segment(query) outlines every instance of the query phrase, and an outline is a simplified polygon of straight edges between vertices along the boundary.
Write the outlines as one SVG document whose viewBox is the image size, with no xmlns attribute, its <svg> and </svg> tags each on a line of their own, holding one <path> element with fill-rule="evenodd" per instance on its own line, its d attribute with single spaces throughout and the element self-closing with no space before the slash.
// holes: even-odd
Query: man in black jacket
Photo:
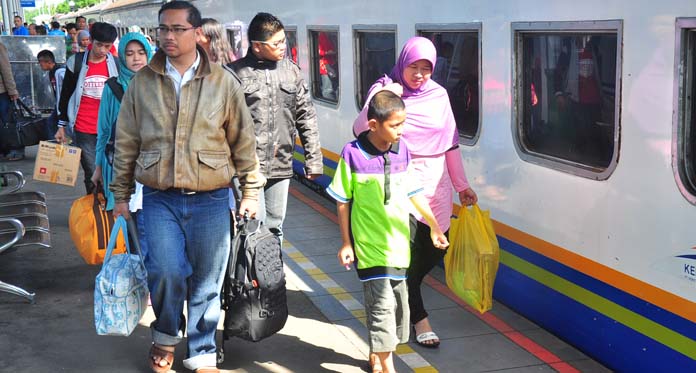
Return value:
<svg viewBox="0 0 696 373">
<path fill-rule="evenodd" d="M 289 183 L 293 173 L 292 163 L 296 136 L 299 135 L 304 150 L 305 166 L 304 171 L 307 179 L 314 180 L 323 174 L 323 163 L 316 114 L 307 86 L 301 75 L 300 68 L 289 59 L 285 58 L 286 50 L 286 38 L 283 25 L 279 19 L 268 13 L 258 13 L 250 23 L 248 31 L 250 46 L 249 51 L 245 57 L 229 65 L 237 74 L 242 81 L 246 101 L 254 121 L 257 144 L 256 152 L 259 159 L 261 172 L 268 180 L 260 197 L 257 218 L 262 219 L 272 232 L 282 239 L 282 225 L 286 212 Z"/>
</svg>

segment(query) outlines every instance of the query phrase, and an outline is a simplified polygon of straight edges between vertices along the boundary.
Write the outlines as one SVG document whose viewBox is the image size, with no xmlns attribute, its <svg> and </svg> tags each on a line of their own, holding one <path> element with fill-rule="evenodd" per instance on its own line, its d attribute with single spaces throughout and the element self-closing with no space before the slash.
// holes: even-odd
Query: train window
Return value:
<svg viewBox="0 0 696 373">
<path fill-rule="evenodd" d="M 243 57 L 244 53 L 242 45 L 243 44 L 242 27 L 238 25 L 225 25 L 226 27 L 227 37 L 230 44 L 231 49 L 235 57 L 235 60 Z"/>
<path fill-rule="evenodd" d="M 572 22 L 528 23 L 512 24 L 515 35 L 514 71 L 515 91 L 515 126 L 516 145 L 523 159 L 594 179 L 607 179 L 616 165 L 618 146 L 618 120 L 620 69 L 620 21 L 599 21 L 595 22 Z"/>
<path fill-rule="evenodd" d="M 285 27 L 286 41 L 286 57 L 290 59 L 298 65 L 298 54 L 297 35 L 297 31 L 296 27 Z"/>
<path fill-rule="evenodd" d="M 355 57 L 356 95 L 356 103 L 359 111 L 364 106 L 366 97 L 369 89 L 376 80 L 385 74 L 389 74 L 396 61 L 396 26 L 371 26 L 355 25 L 353 28 L 353 35 L 355 50 Z"/>
<path fill-rule="evenodd" d="M 676 135 L 673 139 L 673 151 L 676 155 L 677 162 L 673 162 L 677 183 L 682 193 L 691 203 L 696 204 L 696 18 L 677 18 L 677 25 L 676 50 L 679 56 L 675 63 L 675 76 L 679 80 L 675 86 L 675 119 L 674 125 Z"/>
<path fill-rule="evenodd" d="M 312 77 L 312 95 L 317 100 L 333 104 L 338 104 L 339 98 L 339 55 L 338 28 L 326 28 L 322 27 L 321 29 L 309 29 L 309 47 L 311 59 L 310 65 Z"/>
<path fill-rule="evenodd" d="M 460 136 L 460 143 L 472 145 L 476 142 L 479 133 L 480 123 L 480 48 L 479 50 L 481 24 L 476 22 L 471 24 L 451 25 L 417 25 L 418 34 L 431 40 L 437 49 L 437 58 L 435 67 L 431 78 L 445 88 L 448 93 Z"/>
</svg>

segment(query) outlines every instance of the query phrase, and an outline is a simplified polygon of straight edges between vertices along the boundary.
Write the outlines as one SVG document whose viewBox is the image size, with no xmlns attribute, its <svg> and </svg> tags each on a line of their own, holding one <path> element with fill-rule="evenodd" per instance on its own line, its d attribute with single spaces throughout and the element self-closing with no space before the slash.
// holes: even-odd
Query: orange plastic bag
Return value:
<svg viewBox="0 0 696 373">
<path fill-rule="evenodd" d="M 499 262 L 499 245 L 492 224 L 489 211 L 481 211 L 477 204 L 471 208 L 461 207 L 458 218 L 452 219 L 449 234 L 450 246 L 444 259 L 447 285 L 452 291 L 473 308 L 483 313 L 491 309 L 493 304 L 492 293 Z"/>
<path fill-rule="evenodd" d="M 78 251 L 87 264 L 102 264 L 105 255 L 110 233 L 114 224 L 112 211 L 105 211 L 105 200 L 103 195 L 95 193 L 87 195 L 74 201 L 71 208 L 69 216 L 69 228 L 71 237 Z M 118 236 L 114 254 L 120 254 L 125 253 L 125 242 L 121 231 Z"/>
</svg>

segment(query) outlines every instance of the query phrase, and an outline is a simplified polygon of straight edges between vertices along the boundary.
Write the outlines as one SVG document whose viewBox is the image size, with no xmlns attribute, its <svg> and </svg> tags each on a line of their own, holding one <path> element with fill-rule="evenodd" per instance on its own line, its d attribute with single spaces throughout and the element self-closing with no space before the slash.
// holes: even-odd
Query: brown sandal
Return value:
<svg viewBox="0 0 696 373">
<path fill-rule="evenodd" d="M 149 352 L 149 357 L 150 367 L 153 371 L 157 373 L 162 373 L 170 371 L 172 367 L 174 359 L 174 352 L 165 350 L 159 347 L 153 343 Z M 168 364 L 161 365 L 162 360 Z"/>
</svg>

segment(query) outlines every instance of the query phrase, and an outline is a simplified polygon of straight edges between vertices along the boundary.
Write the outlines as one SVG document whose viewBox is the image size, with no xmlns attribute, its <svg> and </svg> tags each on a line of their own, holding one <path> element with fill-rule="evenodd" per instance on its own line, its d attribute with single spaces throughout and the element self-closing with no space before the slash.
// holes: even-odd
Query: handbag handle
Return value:
<svg viewBox="0 0 696 373">
<path fill-rule="evenodd" d="M 119 231 L 123 231 L 124 238 L 126 247 L 126 251 L 129 255 L 132 254 L 130 249 L 130 245 L 128 233 L 128 224 L 125 218 L 121 215 L 116 219 L 110 235 L 105 256 L 104 259 L 103 266 L 106 266 L 111 257 L 116 244 Z M 137 253 L 142 268 L 145 268 L 143 260 L 141 253 Z"/>
<path fill-rule="evenodd" d="M 105 264 L 111 257 L 117 241 L 118 234 L 122 229 L 126 247 L 126 252 L 130 255 L 130 244 L 127 232 L 127 224 L 123 216 L 119 216 L 116 220 L 113 226 L 109 239 L 104 259 Z"/>
<path fill-rule="evenodd" d="M 22 100 L 18 98 L 17 100 L 14 100 L 14 104 L 16 109 L 24 114 L 22 111 L 23 110 L 25 111 L 27 116 L 34 117 L 35 117 L 39 116 L 30 109 Z"/>
</svg>

